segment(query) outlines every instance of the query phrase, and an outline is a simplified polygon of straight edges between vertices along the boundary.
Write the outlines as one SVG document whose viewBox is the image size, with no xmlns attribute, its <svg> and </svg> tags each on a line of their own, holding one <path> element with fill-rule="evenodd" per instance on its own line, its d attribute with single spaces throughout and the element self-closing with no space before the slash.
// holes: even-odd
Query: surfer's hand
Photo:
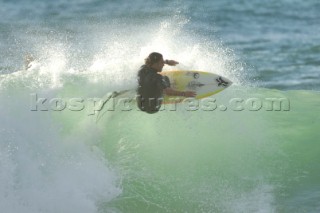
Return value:
<svg viewBox="0 0 320 213">
<path fill-rule="evenodd" d="M 165 60 L 165 64 L 172 66 L 174 66 L 180 63 L 174 60 Z"/>
<path fill-rule="evenodd" d="M 186 91 L 185 93 L 184 91 L 184 96 L 187 97 L 195 97 L 196 95 L 196 93 L 192 91 Z"/>
</svg>

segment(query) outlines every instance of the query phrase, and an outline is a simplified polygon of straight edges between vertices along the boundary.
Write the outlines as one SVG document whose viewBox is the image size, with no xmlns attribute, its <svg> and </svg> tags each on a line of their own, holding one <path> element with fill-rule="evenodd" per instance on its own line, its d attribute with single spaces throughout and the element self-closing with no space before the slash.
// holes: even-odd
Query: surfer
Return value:
<svg viewBox="0 0 320 213">
<path fill-rule="evenodd" d="M 161 72 L 164 65 L 166 64 L 170 66 L 174 66 L 180 63 L 174 60 L 164 60 L 162 54 L 156 52 L 152 52 L 145 60 L 145 64 L 141 66 L 141 67 L 138 73 L 137 105 L 139 109 L 150 114 L 158 112 L 160 108 L 162 103 L 163 93 L 170 96 L 174 96 L 195 97 L 196 93 L 192 91 L 188 91 L 184 92 L 174 90 L 174 89 L 170 88 L 170 82 L 168 77 L 160 75 L 159 72 Z"/>
</svg>

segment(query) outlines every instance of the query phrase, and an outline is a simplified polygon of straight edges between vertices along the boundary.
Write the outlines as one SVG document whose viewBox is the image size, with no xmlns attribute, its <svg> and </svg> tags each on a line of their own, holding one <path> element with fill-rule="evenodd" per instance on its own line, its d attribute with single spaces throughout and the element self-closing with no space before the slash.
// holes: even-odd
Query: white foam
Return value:
<svg viewBox="0 0 320 213">
<path fill-rule="evenodd" d="M 235 199 L 230 202 L 226 204 L 226 208 L 231 212 L 248 212 L 267 213 L 271 213 L 276 212 L 275 205 L 274 207 L 274 202 L 273 187 L 270 185 L 265 184 L 261 184 L 252 190 L 247 192 L 242 192 L 238 194 L 237 195 Z"/>
<path fill-rule="evenodd" d="M 107 202 L 114 198 L 121 193 L 121 189 L 118 187 L 116 174 L 109 168 L 108 163 L 100 153 L 91 151 L 90 147 L 86 143 L 85 139 L 81 136 L 81 132 L 66 135 L 62 133 L 60 127 L 52 120 L 52 116 L 46 112 L 32 112 L 24 107 L 26 106 L 18 103 L 26 100 L 20 99 L 12 100 L 1 98 L 1 102 L 6 102 L 6 108 L 1 105 L 0 112 L 1 119 L 0 128 L 1 141 L 0 146 L 0 208 L 2 212 L 18 213 L 23 212 L 29 213 L 46 212 L 50 213 L 61 212 L 97 212 L 99 207 L 99 203 Z"/>
</svg>

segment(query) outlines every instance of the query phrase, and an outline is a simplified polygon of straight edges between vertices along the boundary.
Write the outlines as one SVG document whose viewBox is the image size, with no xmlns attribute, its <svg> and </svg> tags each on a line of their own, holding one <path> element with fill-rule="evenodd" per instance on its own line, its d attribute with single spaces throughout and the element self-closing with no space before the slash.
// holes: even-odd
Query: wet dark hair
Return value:
<svg viewBox="0 0 320 213">
<path fill-rule="evenodd" d="M 150 53 L 148 57 L 145 60 L 145 64 L 149 66 L 150 66 L 158 62 L 162 59 L 163 59 L 163 58 L 162 54 L 155 52 L 151 52 L 153 53 Z"/>
</svg>

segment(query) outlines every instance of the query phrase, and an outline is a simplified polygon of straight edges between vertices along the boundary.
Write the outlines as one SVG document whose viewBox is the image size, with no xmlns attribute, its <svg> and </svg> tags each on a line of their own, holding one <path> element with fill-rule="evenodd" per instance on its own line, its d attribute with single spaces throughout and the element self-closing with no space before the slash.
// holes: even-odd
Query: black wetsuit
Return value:
<svg viewBox="0 0 320 213">
<path fill-rule="evenodd" d="M 170 82 L 168 78 L 168 77 L 158 74 L 156 70 L 148 66 L 144 65 L 142 65 L 138 73 L 138 84 L 137 95 L 138 93 L 137 100 L 137 104 L 140 110 L 141 110 L 148 113 L 153 113 L 158 112 L 161 106 L 162 102 L 163 94 L 163 90 L 168 87 L 170 87 Z"/>
</svg>

